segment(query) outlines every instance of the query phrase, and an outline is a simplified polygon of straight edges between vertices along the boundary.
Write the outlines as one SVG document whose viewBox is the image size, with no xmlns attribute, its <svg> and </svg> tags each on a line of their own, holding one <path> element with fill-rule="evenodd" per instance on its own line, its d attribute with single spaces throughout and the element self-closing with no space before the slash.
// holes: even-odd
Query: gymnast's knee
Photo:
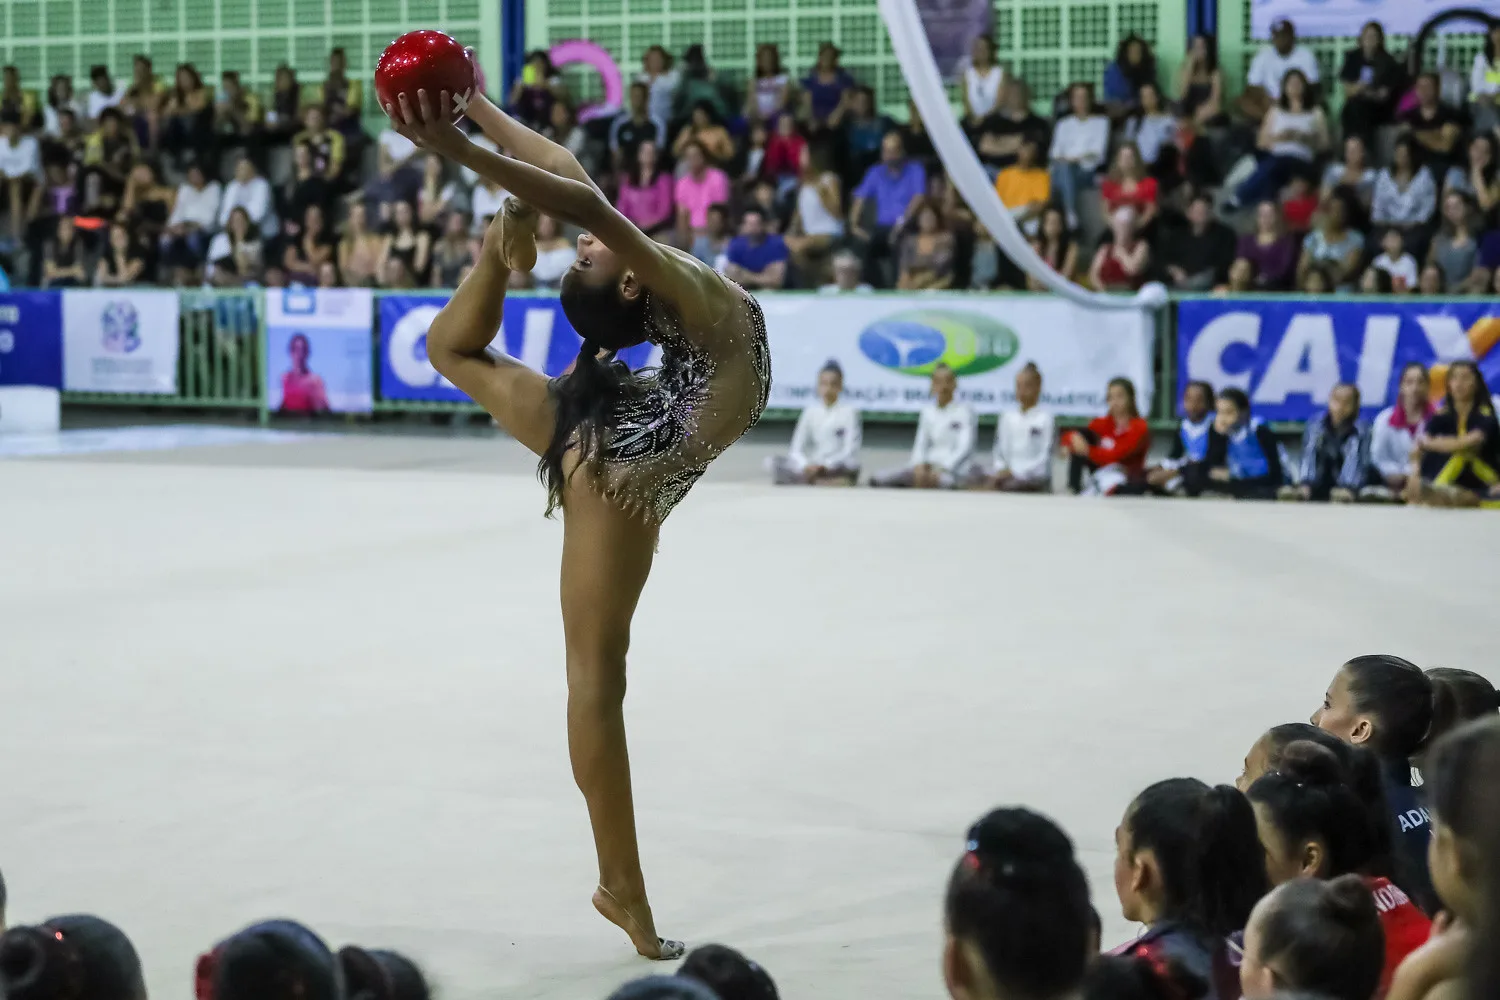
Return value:
<svg viewBox="0 0 1500 1000">
<path fill-rule="evenodd" d="M 617 655 L 569 655 L 567 666 L 568 695 L 570 708 L 589 710 L 614 710 L 623 704 L 627 687 L 625 658 L 623 651 Z"/>
</svg>

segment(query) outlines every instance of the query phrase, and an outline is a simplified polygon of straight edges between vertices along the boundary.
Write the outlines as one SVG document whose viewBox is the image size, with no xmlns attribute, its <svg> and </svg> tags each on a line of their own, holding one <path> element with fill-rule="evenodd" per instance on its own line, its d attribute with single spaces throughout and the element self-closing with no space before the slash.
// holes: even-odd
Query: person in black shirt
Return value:
<svg viewBox="0 0 1500 1000">
<path fill-rule="evenodd" d="M 1441 182 L 1449 167 L 1457 165 L 1464 151 L 1462 141 L 1468 121 L 1464 113 L 1442 103 L 1440 99 L 1440 81 L 1437 73 L 1423 73 L 1417 80 L 1415 88 L 1418 104 L 1403 115 L 1401 122 L 1415 140 L 1421 152 L 1421 162 L 1428 167 L 1435 181 Z"/>
<path fill-rule="evenodd" d="M 1412 482 L 1407 499 L 1445 506 L 1477 506 L 1483 498 L 1500 496 L 1500 429 L 1487 386 L 1473 361 L 1453 361 L 1446 374 L 1447 393 L 1442 406 L 1428 422 L 1419 440 L 1421 483 Z"/>
<path fill-rule="evenodd" d="M 1047 121 L 1031 112 L 1029 90 L 1023 81 L 1010 78 L 1004 86 L 999 107 L 981 121 L 975 135 L 975 144 L 980 160 L 993 176 L 1016 162 L 1023 140 L 1033 138 L 1043 151 L 1050 146 L 1050 128 Z"/>
<path fill-rule="evenodd" d="M 1193 196 L 1187 211 L 1187 225 L 1174 228 L 1165 235 L 1162 259 L 1165 280 L 1173 290 L 1188 292 L 1203 292 L 1227 284 L 1229 271 L 1236 255 L 1236 237 L 1234 231 L 1215 217 L 1212 195 L 1200 191 Z"/>
<path fill-rule="evenodd" d="M 1393 122 L 1396 102 L 1404 89 L 1406 74 L 1400 63 L 1387 51 L 1383 26 L 1377 21 L 1370 21 L 1361 31 L 1358 45 L 1345 53 L 1339 76 L 1343 86 L 1345 101 L 1340 117 L 1344 136 L 1358 135 L 1370 146 L 1378 128 Z"/>
<path fill-rule="evenodd" d="M 1218 393 L 1214 422 L 1210 429 L 1205 455 L 1201 461 L 1191 461 L 1182 466 L 1183 488 L 1188 497 L 1197 497 L 1206 493 L 1243 499 L 1273 500 L 1284 479 L 1280 448 L 1269 426 L 1252 416 L 1248 395 L 1237 387 L 1228 387 Z"/>
<path fill-rule="evenodd" d="M 665 143 L 667 134 L 666 123 L 649 115 L 649 88 L 645 83 L 637 81 L 631 85 L 629 92 L 629 109 L 621 111 L 610 124 L 609 143 L 614 169 L 618 171 L 636 163 L 638 146 L 644 142 L 651 142 L 661 149 Z"/>
</svg>

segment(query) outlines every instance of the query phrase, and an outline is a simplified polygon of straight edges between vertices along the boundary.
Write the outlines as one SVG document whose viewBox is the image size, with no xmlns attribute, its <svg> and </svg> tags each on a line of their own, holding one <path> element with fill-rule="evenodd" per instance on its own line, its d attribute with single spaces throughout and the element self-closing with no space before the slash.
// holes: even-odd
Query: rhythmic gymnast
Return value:
<svg viewBox="0 0 1500 1000">
<path fill-rule="evenodd" d="M 660 525 L 712 461 L 757 421 L 768 401 L 770 362 L 763 311 L 747 293 L 691 256 L 654 242 L 614 209 L 570 152 L 516 122 L 480 95 L 469 100 L 462 110 L 509 155 L 498 155 L 473 144 L 452 122 L 450 94 L 420 91 L 384 108 L 399 134 L 502 185 L 513 196 L 488 230 L 480 260 L 430 326 L 426 351 L 436 369 L 489 412 L 506 431 L 539 456 L 538 473 L 547 488 L 547 512 L 563 511 L 561 590 L 568 690 L 567 723 L 571 764 L 588 809 L 600 870 L 595 909 L 627 933 L 640 955 L 653 959 L 678 959 L 685 946 L 657 935 L 640 864 L 623 715 L 630 624 L 653 561 Z M 582 229 L 576 259 L 561 281 L 561 307 L 584 342 L 570 371 L 552 381 L 488 347 L 500 325 L 509 272 L 534 265 L 537 209 Z M 660 369 L 633 375 L 612 354 L 647 340 L 662 348 Z"/>
</svg>

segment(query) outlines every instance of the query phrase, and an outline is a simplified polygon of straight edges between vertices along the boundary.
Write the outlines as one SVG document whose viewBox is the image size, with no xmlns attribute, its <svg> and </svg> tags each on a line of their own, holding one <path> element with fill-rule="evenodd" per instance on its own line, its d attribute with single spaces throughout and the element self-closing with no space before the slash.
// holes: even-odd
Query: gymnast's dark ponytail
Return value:
<svg viewBox="0 0 1500 1000">
<path fill-rule="evenodd" d="M 623 404 L 641 391 L 642 381 L 611 353 L 601 358 L 599 344 L 584 338 L 577 357 L 569 370 L 549 383 L 549 391 L 555 406 L 555 423 L 552 436 L 538 463 L 538 477 L 549 491 L 546 513 L 549 517 L 561 504 L 568 476 L 564 471 L 565 457 L 570 450 L 577 449 L 580 464 L 594 461 L 601 455 Z"/>
</svg>

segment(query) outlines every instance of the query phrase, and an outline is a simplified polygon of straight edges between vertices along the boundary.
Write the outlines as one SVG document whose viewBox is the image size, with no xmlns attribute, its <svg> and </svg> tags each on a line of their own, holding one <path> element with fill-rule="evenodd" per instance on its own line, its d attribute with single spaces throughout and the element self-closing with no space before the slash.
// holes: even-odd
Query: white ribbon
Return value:
<svg viewBox="0 0 1500 1000">
<path fill-rule="evenodd" d="M 1099 309 L 1162 308 L 1168 301 L 1167 291 L 1161 283 L 1148 283 L 1133 296 L 1091 292 L 1061 276 L 1035 252 L 1002 202 L 952 112 L 914 0 L 879 0 L 879 7 L 909 89 L 939 157 L 957 189 L 1009 258 L 1029 275 L 1060 296 L 1081 305 Z"/>
</svg>

